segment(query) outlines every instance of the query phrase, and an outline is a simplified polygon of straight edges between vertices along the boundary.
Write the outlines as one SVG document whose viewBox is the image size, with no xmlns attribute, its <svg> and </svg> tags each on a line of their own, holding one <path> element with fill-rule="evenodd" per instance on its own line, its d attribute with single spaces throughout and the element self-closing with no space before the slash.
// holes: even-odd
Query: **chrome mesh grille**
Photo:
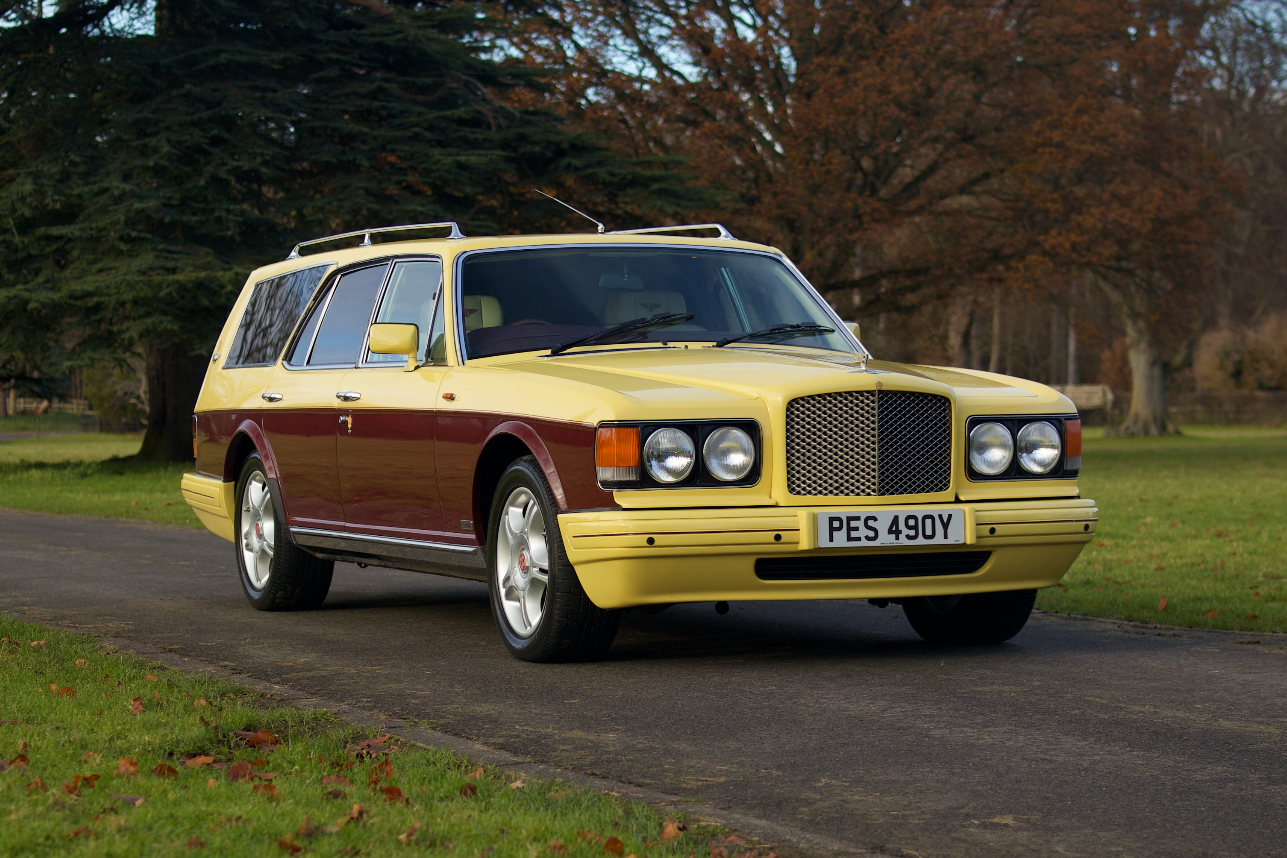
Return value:
<svg viewBox="0 0 1287 858">
<path fill-rule="evenodd" d="M 787 404 L 786 427 L 788 492 L 802 496 L 876 496 L 936 493 L 950 488 L 951 464 L 951 416 L 949 399 L 940 395 L 895 391 L 849 391 L 796 398 Z"/>
</svg>

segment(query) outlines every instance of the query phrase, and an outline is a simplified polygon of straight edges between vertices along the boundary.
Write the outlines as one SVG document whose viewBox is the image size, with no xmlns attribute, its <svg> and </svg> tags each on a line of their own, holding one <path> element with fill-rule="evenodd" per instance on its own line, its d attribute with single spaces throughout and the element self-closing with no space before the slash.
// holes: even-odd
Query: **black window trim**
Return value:
<svg viewBox="0 0 1287 858">
<path fill-rule="evenodd" d="M 317 301 L 317 296 L 327 289 L 334 270 L 324 272 L 318 284 L 287 338 L 285 346 L 273 361 L 265 363 L 228 364 L 227 356 L 219 365 L 220 370 L 233 370 L 272 367 L 285 360 L 285 357 L 293 347 L 301 326 Z M 330 260 L 299 267 L 255 282 L 252 288 L 251 295 L 243 309 L 233 334 L 234 343 L 256 291 L 262 284 L 312 268 L 323 268 L 334 269 L 337 262 Z M 230 352 L 233 343 L 228 343 Z"/>
<path fill-rule="evenodd" d="M 316 299 L 301 317 L 300 323 L 279 360 L 283 368 L 290 372 L 301 372 L 357 368 L 357 363 L 348 363 L 317 365 L 308 364 L 315 346 L 317 335 L 323 322 L 339 279 L 349 273 L 367 268 L 372 268 L 382 265 L 388 266 L 375 302 L 368 317 L 367 336 L 377 306 L 378 307 L 392 267 L 391 262 L 398 257 L 386 256 L 359 261 L 346 266 L 338 267 L 326 277 L 318 294 L 322 296 L 321 301 L 322 305 L 318 311 L 321 315 L 310 342 L 302 365 L 293 365 L 288 362 L 288 357 L 298 344 L 298 340 L 302 333 L 302 327 L 316 303 Z"/>
</svg>

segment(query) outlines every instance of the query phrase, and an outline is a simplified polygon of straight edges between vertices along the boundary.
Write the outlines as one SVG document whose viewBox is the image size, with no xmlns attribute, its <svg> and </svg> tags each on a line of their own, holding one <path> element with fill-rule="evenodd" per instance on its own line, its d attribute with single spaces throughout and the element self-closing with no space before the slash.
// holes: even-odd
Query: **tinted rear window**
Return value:
<svg viewBox="0 0 1287 858">
<path fill-rule="evenodd" d="M 298 270 L 275 278 L 259 282 L 255 286 L 224 364 L 224 368 L 271 365 L 275 363 L 318 284 L 330 266 L 322 265 Z"/>
<path fill-rule="evenodd" d="M 370 322 L 373 308 L 388 268 L 388 263 L 349 272 L 341 277 L 327 306 L 307 362 L 309 366 L 355 365 Z"/>
</svg>

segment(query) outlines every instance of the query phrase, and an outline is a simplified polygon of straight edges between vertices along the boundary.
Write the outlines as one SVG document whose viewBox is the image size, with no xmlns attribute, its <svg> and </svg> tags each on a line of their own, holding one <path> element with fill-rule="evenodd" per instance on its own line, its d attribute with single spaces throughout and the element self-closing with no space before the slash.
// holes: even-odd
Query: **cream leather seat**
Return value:
<svg viewBox="0 0 1287 858">
<path fill-rule="evenodd" d="M 504 324 L 503 312 L 498 300 L 494 296 L 478 295 L 463 295 L 462 304 L 463 325 L 466 332 L 489 327 L 497 327 Z"/>
<path fill-rule="evenodd" d="M 646 290 L 642 291 L 614 292 L 610 294 L 605 310 L 605 325 L 620 324 L 635 319 L 663 313 L 687 313 L 685 299 L 681 292 L 674 291 Z"/>
</svg>

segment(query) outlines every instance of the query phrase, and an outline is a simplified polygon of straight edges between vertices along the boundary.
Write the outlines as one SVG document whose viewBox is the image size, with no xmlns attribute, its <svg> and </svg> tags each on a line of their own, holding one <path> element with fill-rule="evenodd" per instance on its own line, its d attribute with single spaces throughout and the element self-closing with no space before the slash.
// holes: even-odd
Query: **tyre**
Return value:
<svg viewBox="0 0 1287 858">
<path fill-rule="evenodd" d="M 903 600 L 902 606 L 908 620 L 919 636 L 931 643 L 962 645 L 1000 644 L 1017 635 L 1025 625 L 1035 604 L 1036 590 L 1012 591 L 951 596 L 925 597 Z"/>
<path fill-rule="evenodd" d="M 334 563 L 304 552 L 291 542 L 286 530 L 284 513 L 271 492 L 261 458 L 253 453 L 245 462 L 237 483 L 235 533 L 237 537 L 235 548 L 236 561 L 243 590 L 251 605 L 259 610 L 269 611 L 316 608 L 322 604 L 331 585 Z"/>
<path fill-rule="evenodd" d="M 492 612 L 507 649 L 517 658 L 535 663 L 592 659 L 608 651 L 619 627 L 621 611 L 600 609 L 590 601 L 564 551 L 557 522 L 557 506 L 539 465 L 530 455 L 512 463 L 501 476 L 490 510 L 486 546 Z"/>
</svg>

